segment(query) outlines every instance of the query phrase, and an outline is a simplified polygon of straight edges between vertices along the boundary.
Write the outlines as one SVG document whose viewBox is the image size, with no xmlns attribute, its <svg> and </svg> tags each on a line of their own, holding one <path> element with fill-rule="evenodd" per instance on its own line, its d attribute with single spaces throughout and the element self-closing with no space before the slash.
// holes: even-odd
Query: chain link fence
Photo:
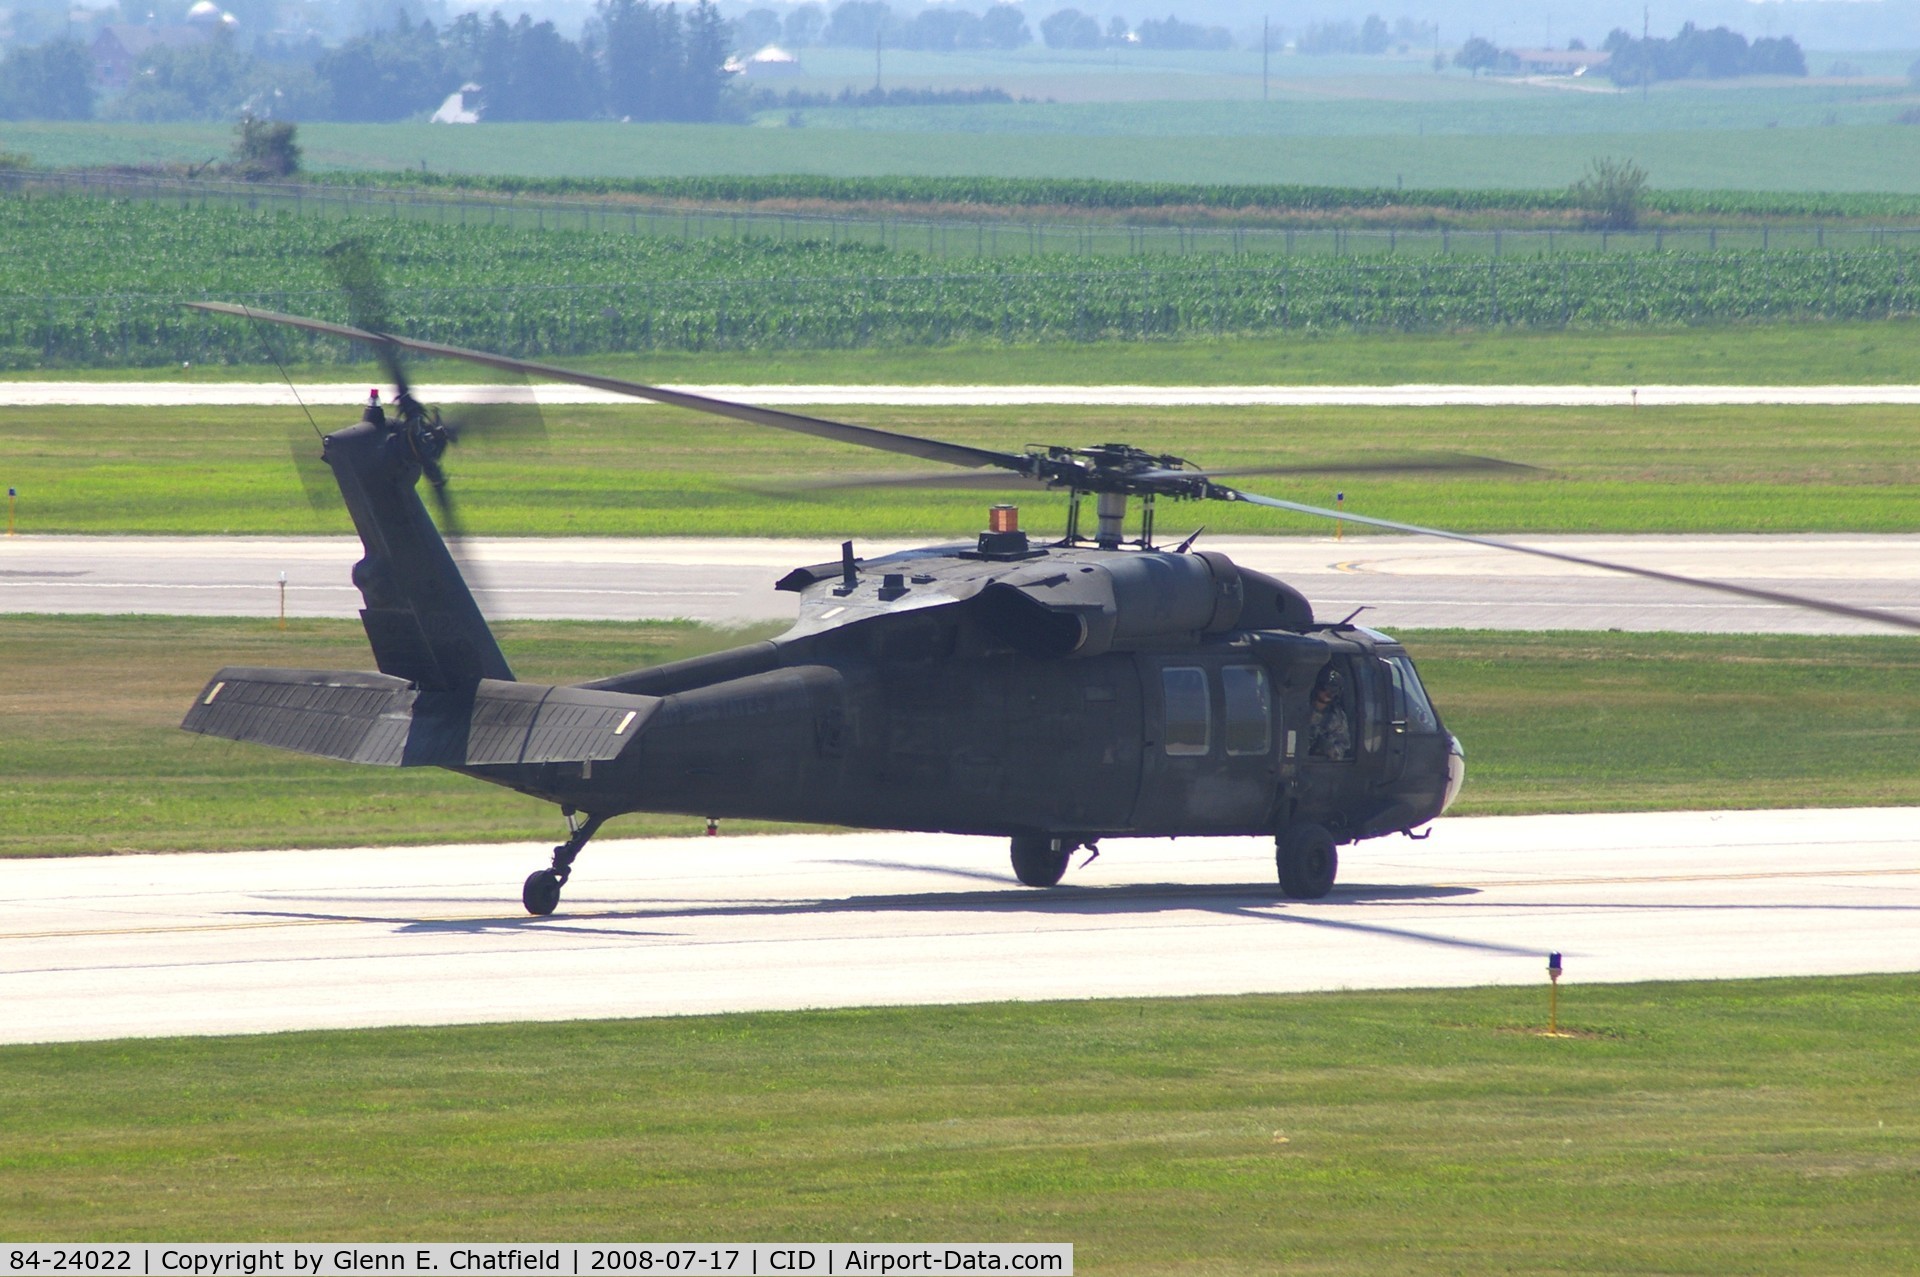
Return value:
<svg viewBox="0 0 1920 1277">
<path fill-rule="evenodd" d="M 876 245 L 944 258 L 995 258 L 1037 256 L 1124 257 L 1128 256 L 1487 257 L 1657 253 L 1854 251 L 1920 245 L 1920 227 L 1727 225 L 1632 231 L 1553 229 L 1458 230 L 1454 229 L 1208 227 L 1046 222 L 1011 218 L 944 219 L 703 208 L 624 197 L 583 200 L 354 187 L 171 179 L 109 173 L 0 173 L 0 190 L 28 199 L 78 195 L 153 201 L 183 208 L 233 207 L 327 218 L 396 218 L 460 226 L 478 225 L 687 238 L 758 238 Z"/>
</svg>

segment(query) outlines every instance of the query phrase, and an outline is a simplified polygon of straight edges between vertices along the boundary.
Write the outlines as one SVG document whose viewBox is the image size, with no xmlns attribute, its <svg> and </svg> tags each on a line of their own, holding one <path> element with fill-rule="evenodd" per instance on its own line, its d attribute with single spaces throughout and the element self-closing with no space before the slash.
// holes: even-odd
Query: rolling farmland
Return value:
<svg viewBox="0 0 1920 1277">
<path fill-rule="evenodd" d="M 423 338 L 535 356 L 634 350 L 780 349 L 1159 339 L 1285 331 L 1611 328 L 1810 319 L 1874 319 L 1920 312 L 1920 252 L 1899 246 L 1777 250 L 1738 249 L 1456 257 L 1430 254 L 1141 255 L 1120 259 L 1057 254 L 952 262 L 907 248 L 758 237 L 686 238 L 376 218 L 337 219 L 151 202 L 65 198 L 0 201 L 0 234 L 19 249 L 0 262 L 0 362 L 9 366 L 258 362 L 264 350 L 257 332 L 181 310 L 179 301 L 213 296 L 274 309 L 345 319 L 322 254 L 345 233 L 360 239 L 386 263 L 395 326 Z M 279 358 L 323 362 L 353 355 L 342 344 L 285 332 L 274 337 Z"/>
</svg>

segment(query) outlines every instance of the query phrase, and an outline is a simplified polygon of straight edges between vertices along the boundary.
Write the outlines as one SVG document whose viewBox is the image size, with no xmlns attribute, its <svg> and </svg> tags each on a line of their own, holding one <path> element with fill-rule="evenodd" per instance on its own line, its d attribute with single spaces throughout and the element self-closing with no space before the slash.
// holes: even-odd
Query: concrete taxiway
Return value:
<svg viewBox="0 0 1920 1277">
<path fill-rule="evenodd" d="M 674 385 L 668 389 L 772 407 L 858 405 L 895 406 L 1135 406 L 1437 407 L 1448 406 L 1637 407 L 1720 405 L 1837 405 L 1920 404 L 1920 385 L 1755 386 L 1751 385 L 1464 385 L 1453 384 L 1249 386 L 1041 385 L 802 385 Z M 368 383 L 246 383 L 179 380 L 144 382 L 0 382 L 0 406 L 214 406 L 357 407 L 365 401 Z M 418 398 L 435 405 L 527 401 L 527 386 L 450 383 L 417 387 Z M 531 398 L 543 405 L 635 404 L 635 398 L 589 387 L 541 382 L 531 388 Z"/>
<path fill-rule="evenodd" d="M 1412 537 L 1203 538 L 1201 544 L 1302 588 L 1322 619 L 1338 619 L 1364 606 L 1363 621 L 1384 628 L 1608 629 L 1699 632 L 1873 633 L 1883 626 L 1589 570 L 1472 545 Z M 362 551 L 354 538 L 19 537 L 0 539 L 0 612 L 147 613 L 272 617 L 280 607 L 280 574 L 285 573 L 288 616 L 354 617 L 361 603 L 349 572 Z M 798 540 L 553 538 L 469 540 L 462 553 L 473 567 L 482 609 L 496 619 L 570 618 L 612 620 L 684 618 L 724 624 L 792 620 L 797 599 L 771 587 L 791 567 L 838 558 L 838 544 Z M 1528 543 L 1582 556 L 1795 593 L 1920 617 L 1920 536 L 1909 535 L 1528 537 Z M 857 552 L 873 557 L 904 543 L 861 542 Z"/>
<path fill-rule="evenodd" d="M 0 1041 L 20 1042 L 386 1025 L 641 1016 L 806 1007 L 1542 983 L 1547 952 L 1565 954 L 1564 1008 L 1577 1018 L 1580 982 L 1918 971 L 1920 960 L 1920 809 L 1880 809 L 1446 819 L 1422 842 L 1395 837 L 1343 849 L 1342 884 L 1323 902 L 1280 899 L 1267 846 L 1260 839 L 1114 840 L 1055 891 L 1013 885 L 1000 840 L 897 834 L 595 842 L 585 853 L 556 915 L 529 919 L 517 903 L 518 882 L 547 859 L 543 844 L 5 861 L 0 866 Z"/>
</svg>

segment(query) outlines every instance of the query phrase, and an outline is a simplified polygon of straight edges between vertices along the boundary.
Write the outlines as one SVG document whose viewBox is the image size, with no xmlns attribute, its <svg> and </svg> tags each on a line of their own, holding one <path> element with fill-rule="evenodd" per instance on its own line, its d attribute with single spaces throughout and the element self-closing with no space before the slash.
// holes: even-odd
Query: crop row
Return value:
<svg viewBox="0 0 1920 1277">
<path fill-rule="evenodd" d="M 1734 322 L 1807 317 L 1861 319 L 1920 313 L 1920 253 L 1882 250 L 1853 253 L 1769 253 L 1437 262 L 1387 259 L 1297 259 L 1258 268 L 1182 262 L 1149 269 L 988 271 L 965 273 L 716 276 L 554 286 L 401 287 L 390 290 L 394 328 L 426 339 L 532 357 L 657 349 L 790 349 L 990 342 L 1145 340 L 1292 330 L 1618 327 Z M 0 359 L 15 366 L 247 362 L 339 360 L 357 354 L 336 341 L 186 312 L 180 294 L 130 293 L 0 298 Z M 327 289 L 226 291 L 226 299 L 328 318 L 345 318 L 339 295 Z"/>
<path fill-rule="evenodd" d="M 796 241 L 549 233 L 536 226 L 476 226 L 388 217 L 331 218 L 255 212 L 233 205 L 202 206 L 185 196 L 173 201 L 72 198 L 0 198 L 0 297 L 121 292 L 154 293 L 320 289 L 332 285 L 326 251 L 347 236 L 362 242 L 381 260 L 394 287 L 463 287 L 705 277 L 785 279 L 798 275 L 842 275 L 881 269 L 887 253 L 875 246 Z"/>
<path fill-rule="evenodd" d="M 1465 188 L 1334 187 L 1291 184 L 1197 184 L 1100 180 L 963 177 L 696 176 L 663 178 L 553 178 L 386 172 L 326 173 L 328 184 L 559 195 L 629 195 L 712 203 L 802 201 L 836 203 L 1121 210 L 1172 208 L 1316 212 L 1407 209 L 1467 212 L 1540 212 L 1576 209 L 1567 188 L 1544 190 Z M 1920 195 L 1760 191 L 1647 190 L 1641 200 L 1648 210 L 1679 215 L 1748 218 L 1920 220 Z"/>
</svg>

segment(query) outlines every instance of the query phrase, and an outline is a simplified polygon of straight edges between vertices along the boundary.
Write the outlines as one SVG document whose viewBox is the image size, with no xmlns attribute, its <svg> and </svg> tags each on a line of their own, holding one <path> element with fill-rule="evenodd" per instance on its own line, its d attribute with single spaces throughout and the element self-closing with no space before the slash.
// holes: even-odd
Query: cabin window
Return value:
<svg viewBox="0 0 1920 1277">
<path fill-rule="evenodd" d="M 1224 736 L 1226 753 L 1230 755 L 1265 755 L 1271 749 L 1271 700 L 1266 670 L 1260 666 L 1226 666 L 1222 671 L 1224 698 Z"/>
<path fill-rule="evenodd" d="M 1392 679 L 1394 701 L 1393 710 L 1394 720 L 1406 723 L 1409 731 L 1417 733 L 1433 733 L 1439 731 L 1437 717 L 1409 658 L 1405 654 L 1384 658 Z"/>
<path fill-rule="evenodd" d="M 1176 756 L 1194 756 L 1208 754 L 1210 742 L 1210 696 L 1205 670 L 1195 667 L 1163 668 L 1163 683 L 1165 714 L 1165 753 Z"/>
</svg>

